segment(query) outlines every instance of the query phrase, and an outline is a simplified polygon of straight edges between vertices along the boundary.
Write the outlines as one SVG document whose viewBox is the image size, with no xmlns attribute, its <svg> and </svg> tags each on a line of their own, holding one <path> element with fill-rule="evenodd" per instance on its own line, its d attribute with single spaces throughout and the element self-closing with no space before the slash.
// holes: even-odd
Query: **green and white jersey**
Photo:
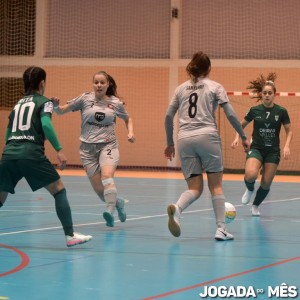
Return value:
<svg viewBox="0 0 300 300">
<path fill-rule="evenodd" d="M 9 127 L 11 132 L 6 143 L 2 157 L 3 160 L 30 159 L 39 159 L 45 157 L 45 150 L 44 146 L 45 136 L 42 128 L 41 119 L 42 115 L 47 115 L 52 116 L 53 108 L 53 103 L 47 98 L 38 94 L 34 94 L 25 96 L 17 102 L 9 116 Z"/>
<path fill-rule="evenodd" d="M 179 122 L 179 130 L 178 137 L 179 139 L 201 134 L 208 134 L 213 133 L 218 134 L 215 113 L 219 105 L 229 102 L 229 100 L 226 92 L 222 85 L 206 77 L 207 78 L 198 78 L 198 83 L 193 83 L 190 79 L 177 87 L 171 100 L 169 107 L 173 112 L 178 110 Z"/>
<path fill-rule="evenodd" d="M 254 121 L 253 128 L 251 148 L 261 149 L 265 147 L 272 147 L 276 150 L 280 149 L 280 135 L 281 125 L 290 124 L 290 119 L 287 110 L 283 107 L 274 103 L 274 107 L 267 108 L 262 104 L 250 108 L 244 118 L 248 122 Z"/>
<path fill-rule="evenodd" d="M 89 93 L 85 93 L 78 97 L 72 100 L 68 101 L 68 103 L 71 107 L 72 111 L 76 111 L 80 110 L 81 114 L 81 128 L 80 141 L 87 143 L 106 143 L 116 141 L 115 128 L 116 120 L 116 116 L 124 120 L 127 120 L 128 114 L 122 102 L 118 98 L 111 96 L 109 100 L 102 100 L 98 101 L 96 100 L 94 92 Z"/>
</svg>

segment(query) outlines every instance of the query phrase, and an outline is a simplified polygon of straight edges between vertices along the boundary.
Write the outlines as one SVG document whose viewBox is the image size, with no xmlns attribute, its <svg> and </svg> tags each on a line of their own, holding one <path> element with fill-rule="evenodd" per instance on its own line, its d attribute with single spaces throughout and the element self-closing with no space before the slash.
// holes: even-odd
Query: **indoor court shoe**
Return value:
<svg viewBox="0 0 300 300">
<path fill-rule="evenodd" d="M 125 222 L 127 217 L 126 213 L 124 208 L 126 203 L 130 202 L 129 201 L 123 198 L 119 197 L 118 196 L 117 201 L 116 207 L 118 214 L 119 219 L 121 222 Z"/>
<path fill-rule="evenodd" d="M 243 195 L 241 200 L 242 204 L 247 205 L 249 203 L 254 192 L 255 191 L 251 191 L 247 189 L 246 189 L 245 193 Z"/>
<path fill-rule="evenodd" d="M 73 236 L 66 236 L 66 243 L 67 247 L 71 247 L 76 245 L 85 243 L 91 240 L 92 238 L 92 236 L 90 235 L 83 235 L 79 233 L 75 233 L 74 231 Z"/>
<path fill-rule="evenodd" d="M 252 216 L 256 216 L 259 217 L 260 215 L 260 213 L 258 209 L 258 206 L 254 205 L 253 204 L 251 208 Z"/>
<path fill-rule="evenodd" d="M 222 228 L 218 228 L 215 234 L 215 238 L 217 241 L 221 241 L 232 240 L 234 239 L 234 236 L 226 231 L 226 230 Z"/>
<path fill-rule="evenodd" d="M 106 211 L 103 213 L 103 217 L 106 221 L 106 226 L 110 227 L 114 227 L 114 217 L 111 212 L 107 211 Z"/>
<path fill-rule="evenodd" d="M 178 206 L 174 204 L 170 204 L 167 209 L 167 212 L 169 217 L 168 226 L 169 230 L 173 236 L 178 237 L 179 237 L 181 233 L 180 222 L 180 212 Z"/>
</svg>

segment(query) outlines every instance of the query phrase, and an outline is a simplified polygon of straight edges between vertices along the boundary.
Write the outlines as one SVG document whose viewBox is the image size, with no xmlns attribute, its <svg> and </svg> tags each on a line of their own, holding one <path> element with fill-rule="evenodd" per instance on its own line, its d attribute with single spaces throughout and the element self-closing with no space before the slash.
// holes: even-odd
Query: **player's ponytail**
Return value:
<svg viewBox="0 0 300 300">
<path fill-rule="evenodd" d="M 275 95 L 276 93 L 276 88 L 274 83 L 277 77 L 277 74 L 274 72 L 270 72 L 266 77 L 262 74 L 259 75 L 256 79 L 249 82 L 249 86 L 246 88 L 253 91 L 252 92 L 253 96 L 251 98 L 257 99 L 257 101 L 261 100 L 262 99 L 262 95 L 261 95 L 263 88 L 267 85 L 273 86 L 272 87 Z"/>
<path fill-rule="evenodd" d="M 199 51 L 194 54 L 191 61 L 189 63 L 186 68 L 186 70 L 188 74 L 194 82 L 198 77 L 206 77 L 210 72 L 211 68 L 211 64 L 210 59 L 207 54 L 206 54 L 201 51 Z"/>
</svg>

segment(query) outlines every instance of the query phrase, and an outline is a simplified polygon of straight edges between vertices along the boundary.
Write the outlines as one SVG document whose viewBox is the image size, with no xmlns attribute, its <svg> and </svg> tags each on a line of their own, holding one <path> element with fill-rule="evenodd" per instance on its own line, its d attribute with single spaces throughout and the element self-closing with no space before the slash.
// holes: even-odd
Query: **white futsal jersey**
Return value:
<svg viewBox="0 0 300 300">
<path fill-rule="evenodd" d="M 94 92 L 88 92 L 90 93 L 85 93 L 78 97 L 72 100 L 68 101 L 68 103 L 71 107 L 73 111 L 81 110 L 81 128 L 80 141 L 87 143 L 106 143 L 116 141 L 115 128 L 116 120 L 116 116 L 124 120 L 127 120 L 128 114 L 122 102 L 117 98 L 111 95 L 109 100 L 104 100 L 96 101 Z"/>
<path fill-rule="evenodd" d="M 229 102 L 229 100 L 226 92 L 222 85 L 206 77 L 207 78 L 198 78 L 198 83 L 193 83 L 190 79 L 176 88 L 172 99 L 169 106 L 168 113 L 175 115 L 178 110 L 179 122 L 179 128 L 178 139 L 189 137 L 201 134 L 217 133 L 217 127 L 215 115 L 215 111 L 219 105 Z M 171 136 L 167 136 L 168 144 L 171 144 Z M 167 132 L 172 132 L 172 130 L 167 130 Z"/>
</svg>

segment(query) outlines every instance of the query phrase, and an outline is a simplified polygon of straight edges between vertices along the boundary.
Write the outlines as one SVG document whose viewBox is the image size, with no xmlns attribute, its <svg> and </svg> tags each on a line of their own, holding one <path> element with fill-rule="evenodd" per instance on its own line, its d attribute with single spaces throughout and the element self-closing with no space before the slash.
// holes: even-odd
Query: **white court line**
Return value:
<svg viewBox="0 0 300 300">
<path fill-rule="evenodd" d="M 51 230 L 58 229 L 62 229 L 62 227 L 60 226 L 55 226 L 57 227 L 52 227 L 35 229 L 19 231 L 4 233 L 0 233 L 0 236 L 18 234 L 22 233 L 35 232 Z M 158 215 L 146 216 L 131 218 L 127 219 L 126 222 L 130 221 L 143 220 L 155 218 L 160 217 L 164 217 L 168 215 L 166 214 L 160 214 Z M 292 199 L 272 200 L 265 203 L 265 204 L 270 203 L 294 201 L 300 200 L 300 198 L 290 198 Z M 103 224 L 106 222 L 93 222 L 95 223 L 78 224 L 74 224 L 74 228 L 86 226 L 97 225 Z M 206 208 L 208 209 L 204 209 L 189 211 L 183 212 L 183 214 L 190 214 L 199 212 L 210 211 L 213 209 L 211 208 Z M 239 205 L 234 205 L 237 207 L 241 207 L 246 205 L 241 204 Z M 121 221 L 117 220 L 114 222 L 118 223 Z M 296 221 L 294 222 L 298 222 L 300 221 Z"/>
</svg>

